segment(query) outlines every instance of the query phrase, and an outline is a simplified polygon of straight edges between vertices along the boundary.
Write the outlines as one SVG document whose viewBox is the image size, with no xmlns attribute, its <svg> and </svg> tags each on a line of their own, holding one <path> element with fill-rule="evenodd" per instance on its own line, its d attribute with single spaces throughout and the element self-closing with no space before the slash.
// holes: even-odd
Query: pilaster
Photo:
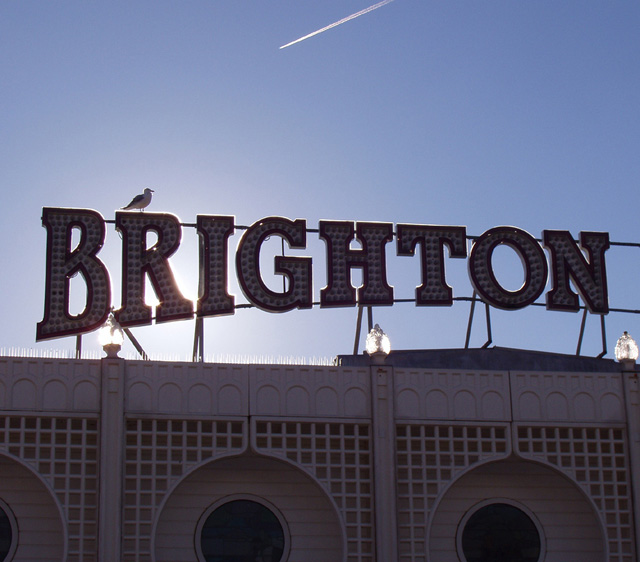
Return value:
<svg viewBox="0 0 640 562">
<path fill-rule="evenodd" d="M 373 435 L 373 453 L 375 504 L 374 508 L 376 536 L 376 562 L 398 562 L 397 540 L 396 477 L 395 460 L 394 380 L 393 368 L 382 365 L 371 365 L 371 374 Z"/>
<path fill-rule="evenodd" d="M 633 506 L 636 556 L 640 555 L 640 387 L 637 368 L 634 363 L 632 366 L 624 365 L 622 373 L 628 430 L 630 471 L 633 497 Z"/>
<path fill-rule="evenodd" d="M 121 524 L 123 469 L 124 409 L 124 392 L 125 360 L 118 358 L 104 358 L 101 364 L 101 393 L 99 479 L 99 562 L 113 562 L 121 559 Z"/>
</svg>

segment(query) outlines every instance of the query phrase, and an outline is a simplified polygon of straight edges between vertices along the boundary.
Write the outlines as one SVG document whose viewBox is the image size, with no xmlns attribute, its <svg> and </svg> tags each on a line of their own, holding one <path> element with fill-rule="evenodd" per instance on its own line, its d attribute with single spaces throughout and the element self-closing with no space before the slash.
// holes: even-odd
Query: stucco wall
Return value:
<svg viewBox="0 0 640 562">
<path fill-rule="evenodd" d="M 9 506 L 15 517 L 19 532 L 18 546 L 12 562 L 59 562 L 63 560 L 64 548 L 64 529 L 59 511 L 52 496 L 41 481 L 28 469 L 12 459 L 0 455 L 0 498 Z"/>
<path fill-rule="evenodd" d="M 237 494 L 246 494 L 267 500 L 279 510 L 287 521 L 291 538 L 291 549 L 287 562 L 338 562 L 343 560 L 343 542 L 341 526 L 336 512 L 326 495 L 310 478 L 288 464 L 264 457 L 242 456 L 212 462 L 198 469 L 183 480 L 175 489 L 160 514 L 155 535 L 155 546 L 156 562 L 174 562 L 178 560 L 196 560 L 195 547 L 195 530 L 199 520 L 208 507 L 220 499 Z"/>
<path fill-rule="evenodd" d="M 536 463 L 516 460 L 507 460 L 481 466 L 463 476 L 452 484 L 439 503 L 434 514 L 430 534 L 430 562 L 459 562 L 456 545 L 459 524 L 464 515 L 477 504 L 488 498 L 504 498 L 516 501 L 534 513 L 542 528 L 546 546 L 545 562 L 602 562 L 605 558 L 603 548 L 604 539 L 602 526 L 592 506 L 576 486 L 554 470 Z"/>
</svg>

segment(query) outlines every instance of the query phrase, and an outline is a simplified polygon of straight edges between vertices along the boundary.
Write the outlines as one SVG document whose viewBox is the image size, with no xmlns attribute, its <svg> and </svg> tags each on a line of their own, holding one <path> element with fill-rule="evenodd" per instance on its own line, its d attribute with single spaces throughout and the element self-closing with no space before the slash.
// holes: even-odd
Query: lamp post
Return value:
<svg viewBox="0 0 640 562">
<path fill-rule="evenodd" d="M 378 324 L 375 324 L 374 328 L 368 333 L 365 344 L 365 349 L 374 364 L 383 364 L 391 349 L 389 337 L 383 331 Z"/>
<path fill-rule="evenodd" d="M 98 335 L 99 341 L 102 346 L 107 358 L 117 358 L 122 346 L 124 339 L 124 333 L 121 327 L 111 311 L 105 323 L 100 329 Z"/>
</svg>

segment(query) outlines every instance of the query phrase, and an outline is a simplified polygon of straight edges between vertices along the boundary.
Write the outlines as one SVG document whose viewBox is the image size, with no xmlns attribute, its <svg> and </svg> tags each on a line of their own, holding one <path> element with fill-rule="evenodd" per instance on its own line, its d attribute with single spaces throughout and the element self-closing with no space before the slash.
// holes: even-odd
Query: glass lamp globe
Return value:
<svg viewBox="0 0 640 562">
<path fill-rule="evenodd" d="M 368 333 L 365 344 L 366 353 L 373 357 L 377 357 L 383 359 L 390 353 L 391 347 L 389 338 L 380 327 L 377 323 L 372 330 Z"/>
<path fill-rule="evenodd" d="M 101 344 L 108 357 L 117 357 L 117 355 L 120 350 L 124 340 L 124 334 L 122 329 L 111 311 L 105 323 L 99 330 L 98 336 L 100 344 Z"/>
<path fill-rule="evenodd" d="M 627 363 L 635 363 L 639 355 L 639 349 L 637 344 L 628 332 L 625 331 L 622 336 L 618 340 L 615 349 L 615 357 L 618 362 Z"/>
</svg>

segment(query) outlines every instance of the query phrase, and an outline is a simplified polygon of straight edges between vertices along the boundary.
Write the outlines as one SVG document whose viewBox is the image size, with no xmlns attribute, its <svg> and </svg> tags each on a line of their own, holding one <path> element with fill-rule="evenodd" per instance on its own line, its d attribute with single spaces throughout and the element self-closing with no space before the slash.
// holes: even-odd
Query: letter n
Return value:
<svg viewBox="0 0 640 562">
<path fill-rule="evenodd" d="M 571 289 L 570 280 L 579 292 L 590 311 L 596 314 L 605 314 L 609 313 L 608 294 L 605 260 L 605 252 L 610 246 L 608 233 L 588 232 L 580 232 L 580 246 L 586 250 L 589 257 L 588 261 L 568 231 L 543 230 L 544 246 L 549 249 L 552 260 L 553 289 L 546 295 L 547 309 L 552 310 L 579 311 L 578 295 Z"/>
</svg>

